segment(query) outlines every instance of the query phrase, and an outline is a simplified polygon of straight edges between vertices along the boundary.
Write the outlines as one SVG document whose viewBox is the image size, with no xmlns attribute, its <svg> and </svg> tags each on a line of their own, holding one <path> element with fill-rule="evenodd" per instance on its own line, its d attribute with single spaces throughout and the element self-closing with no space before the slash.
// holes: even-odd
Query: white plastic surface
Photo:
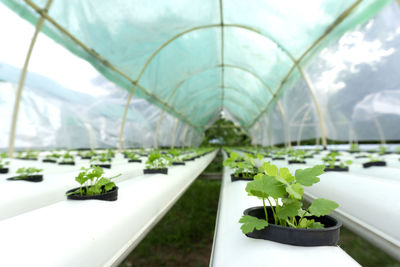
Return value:
<svg viewBox="0 0 400 267">
<path fill-rule="evenodd" d="M 262 201 L 254 197 L 248 197 L 245 188 L 247 182 L 241 181 L 231 182 L 230 176 L 231 170 L 225 166 L 224 172 L 217 219 L 212 256 L 209 266 L 218 267 L 228 266 L 232 267 L 270 266 L 306 266 L 310 267 L 331 266 L 360 266 L 354 260 L 341 249 L 336 246 L 304 247 L 281 244 L 276 242 L 248 238 L 242 233 L 238 222 L 244 210 L 250 207 L 262 205 Z"/>
<path fill-rule="evenodd" d="M 169 167 L 169 175 L 145 175 L 118 183 L 119 191 L 117 201 L 112 202 L 92 200 L 80 201 L 64 200 L 52 205 L 1 221 L 0 226 L 0 241 L 1 261 L 3 266 L 110 266 L 117 265 L 141 240 L 145 235 L 173 205 L 201 172 L 205 169 L 215 156 L 215 151 L 183 166 Z"/>
</svg>

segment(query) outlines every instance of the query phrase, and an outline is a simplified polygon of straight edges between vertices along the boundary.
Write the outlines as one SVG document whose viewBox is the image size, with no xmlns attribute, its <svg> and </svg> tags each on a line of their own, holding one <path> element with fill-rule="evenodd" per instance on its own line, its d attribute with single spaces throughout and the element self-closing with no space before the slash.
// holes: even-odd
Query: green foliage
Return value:
<svg viewBox="0 0 400 267">
<path fill-rule="evenodd" d="M 290 149 L 289 151 L 288 149 L 289 158 L 290 156 L 291 160 L 300 161 L 304 161 L 304 159 L 306 155 L 305 151 L 303 150 L 298 150 Z"/>
<path fill-rule="evenodd" d="M 382 159 L 372 156 L 374 155 L 369 155 L 368 154 L 369 162 L 375 162 L 382 161 Z"/>
<path fill-rule="evenodd" d="M 352 144 L 351 144 L 350 148 L 350 152 L 360 152 L 361 151 L 359 145 L 358 145 L 354 143 Z"/>
<path fill-rule="evenodd" d="M 31 175 L 36 174 L 34 173 L 39 173 L 43 171 L 43 169 L 40 169 L 32 167 L 22 167 L 18 169 L 17 169 L 16 173 L 19 174 L 15 179 L 24 179 Z"/>
<path fill-rule="evenodd" d="M 170 155 L 172 162 L 180 162 L 182 161 L 181 156 L 181 152 L 177 149 L 172 149 L 168 150 L 168 155 Z"/>
<path fill-rule="evenodd" d="M 161 169 L 171 165 L 172 163 L 172 162 L 171 158 L 167 157 L 168 156 L 163 155 L 157 151 L 154 151 L 150 153 L 146 162 L 146 169 Z"/>
<path fill-rule="evenodd" d="M 331 152 L 327 155 L 327 156 L 322 159 L 324 161 L 328 163 L 329 167 L 330 168 L 334 168 L 335 166 L 336 161 L 337 157 L 341 155 L 339 152 L 333 151 Z"/>
<path fill-rule="evenodd" d="M 61 160 L 61 162 L 74 162 L 74 156 L 70 154 L 70 151 L 68 151 L 63 154 L 65 155 L 62 155 Z"/>
<path fill-rule="evenodd" d="M 269 163 L 264 163 L 259 169 L 261 172 L 254 177 L 254 180 L 248 183 L 245 189 L 249 196 L 254 196 L 262 199 L 265 213 L 266 220 L 259 219 L 248 215 L 244 215 L 239 222 L 243 224 L 241 228 L 243 233 L 248 233 L 256 229 L 260 230 L 268 225 L 268 216 L 265 201 L 269 202 L 275 224 L 285 226 L 296 228 L 321 228 L 325 227 L 321 223 L 317 222 L 313 219 L 306 217 L 314 216 L 318 217 L 327 215 L 339 205 L 333 201 L 325 199 L 316 199 L 308 209 L 302 209 L 303 203 L 302 201 L 304 190 L 303 186 L 310 186 L 320 181 L 319 175 L 323 174 L 325 166 L 321 165 L 317 165 L 311 168 L 301 169 L 297 169 L 294 176 L 285 167 L 280 169 L 276 166 Z M 274 207 L 271 203 L 271 199 L 276 203 L 282 202 L 282 205 L 278 204 Z"/>
<path fill-rule="evenodd" d="M 39 153 L 35 151 L 26 151 L 28 152 L 23 153 L 25 152 L 20 152 L 17 154 L 17 158 L 30 159 L 37 159 Z"/>
<path fill-rule="evenodd" d="M 108 153 L 101 153 L 101 154 L 93 156 L 90 161 L 91 161 L 92 164 L 100 164 L 109 163 L 111 162 L 111 158 L 110 158 Z"/>
<path fill-rule="evenodd" d="M 387 147 L 383 146 L 379 146 L 379 150 L 378 153 L 379 155 L 383 155 L 387 153 Z"/>
<path fill-rule="evenodd" d="M 241 174 L 245 177 L 250 178 L 254 176 L 255 168 L 255 158 L 252 154 L 246 153 L 245 152 L 245 157 L 241 157 L 238 153 L 234 152 L 232 152 L 227 159 L 224 160 L 223 165 L 225 166 L 229 166 L 234 172 L 234 176 L 237 177 Z M 262 158 L 262 155 L 258 155 L 261 156 L 258 158 Z"/>
<path fill-rule="evenodd" d="M 8 157 L 8 156 L 7 152 L 1 152 L 0 154 L 0 158 L 4 158 L 3 159 Z"/>
<path fill-rule="evenodd" d="M 395 150 L 396 154 L 400 154 L 400 146 L 399 146 L 398 147 L 397 146 Z"/>
<path fill-rule="evenodd" d="M 54 152 L 50 154 L 45 156 L 46 159 L 51 159 L 56 160 L 60 158 L 62 156 L 58 153 Z"/>
<path fill-rule="evenodd" d="M 74 191 L 67 194 L 68 195 L 72 195 L 76 194 L 83 195 L 96 195 L 104 193 L 110 191 L 116 187 L 115 183 L 110 180 L 120 176 L 122 174 L 109 178 L 103 176 L 104 171 L 101 167 L 95 166 L 92 168 L 87 168 L 83 167 L 81 168 L 82 172 L 79 173 L 74 179 L 80 184 L 80 188 Z"/>
<path fill-rule="evenodd" d="M 4 159 L 0 157 L 0 169 L 7 167 L 9 165 L 9 161 L 5 161 Z"/>
<path fill-rule="evenodd" d="M 205 136 L 202 145 L 208 145 L 215 141 L 219 145 L 221 144 L 229 146 L 244 146 L 251 145 L 251 140 L 249 136 L 239 127 L 235 125 L 232 121 L 229 121 L 224 119 L 220 119 L 216 121 L 215 120 L 214 124 L 205 131 Z"/>
<path fill-rule="evenodd" d="M 138 156 L 136 153 L 132 152 L 126 152 L 125 155 L 126 155 L 128 159 L 133 160 L 140 160 L 139 154 Z"/>
</svg>

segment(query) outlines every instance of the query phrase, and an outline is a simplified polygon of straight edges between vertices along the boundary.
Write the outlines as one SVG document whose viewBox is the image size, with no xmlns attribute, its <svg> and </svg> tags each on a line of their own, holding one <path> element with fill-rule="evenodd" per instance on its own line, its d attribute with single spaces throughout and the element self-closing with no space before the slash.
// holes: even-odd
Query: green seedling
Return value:
<svg viewBox="0 0 400 267">
<path fill-rule="evenodd" d="M 168 156 L 163 155 L 157 151 L 152 151 L 154 152 L 151 152 L 145 164 L 146 169 L 161 169 L 166 168 L 166 167 L 171 165 L 172 163 L 172 162 L 171 158 L 167 157 Z"/>
<path fill-rule="evenodd" d="M 3 159 L 8 157 L 8 156 L 7 152 L 4 152 L 0 153 L 0 158 L 4 158 Z"/>
<path fill-rule="evenodd" d="M 336 161 L 337 157 L 341 155 L 339 152 L 334 151 L 332 152 L 331 152 L 326 156 L 322 159 L 323 161 L 328 163 L 329 167 L 330 168 L 334 168 L 335 166 Z"/>
<path fill-rule="evenodd" d="M 265 220 L 248 215 L 243 215 L 239 221 L 242 224 L 241 229 L 244 234 L 250 233 L 255 229 L 260 230 L 268 226 L 270 222 L 266 207 L 266 200 L 271 208 L 272 212 L 271 216 L 273 224 L 287 227 L 312 229 L 323 228 L 323 224 L 309 217 L 314 216 L 318 217 L 327 215 L 339 206 L 336 202 L 326 199 L 321 198 L 315 199 L 311 205 L 306 209 L 303 208 L 303 196 L 304 190 L 303 186 L 311 186 L 320 181 L 319 175 L 324 173 L 325 165 L 317 165 L 311 168 L 303 169 L 297 169 L 294 176 L 290 173 L 288 168 L 280 168 L 269 163 L 264 163 L 262 167 L 263 171 L 255 176 L 253 181 L 249 182 L 246 187 L 247 195 L 257 197 L 262 200 L 265 216 Z M 277 205 L 273 206 L 271 200 Z M 280 199 L 282 204 L 278 204 Z"/>
<path fill-rule="evenodd" d="M 350 148 L 350 152 L 360 152 L 361 151 L 359 145 L 354 143 L 352 144 L 351 144 Z"/>
<path fill-rule="evenodd" d="M 57 153 L 53 153 L 48 155 L 47 156 L 46 154 L 45 159 L 58 160 L 61 156 L 61 155 Z"/>
<path fill-rule="evenodd" d="M 181 154 L 180 151 L 176 149 L 171 149 L 168 151 L 168 155 L 170 155 L 172 162 L 180 162 L 183 160 L 180 158 Z"/>
<path fill-rule="evenodd" d="M 93 164 L 104 164 L 109 163 L 111 162 L 111 158 L 109 158 L 107 153 L 102 153 L 102 154 L 92 157 L 90 161 L 92 165 Z"/>
<path fill-rule="evenodd" d="M 79 156 L 84 157 L 93 157 L 97 156 L 97 153 L 94 151 L 88 151 L 84 152 L 80 152 L 79 153 L 78 152 Z"/>
<path fill-rule="evenodd" d="M 110 180 L 120 176 L 121 174 L 115 176 L 110 178 L 103 177 L 104 171 L 101 167 L 95 166 L 92 168 L 87 168 L 83 167 L 81 168 L 82 172 L 79 173 L 74 179 L 80 184 L 80 188 L 74 191 L 67 194 L 67 195 L 73 195 L 77 194 L 82 195 L 97 195 L 105 193 L 112 190 L 116 187 L 115 183 Z"/>
<path fill-rule="evenodd" d="M 61 158 L 61 162 L 73 162 L 74 160 L 74 155 L 73 157 L 70 153 L 70 151 L 67 151 Z"/>
<path fill-rule="evenodd" d="M 232 152 L 228 158 L 224 160 L 223 165 L 229 167 L 235 172 L 233 173 L 234 177 L 240 177 L 240 173 L 244 178 L 252 178 L 254 175 L 256 165 L 255 164 L 255 157 L 251 154 L 245 153 L 246 157 L 241 157 L 238 153 L 234 152 Z M 262 161 L 263 157 L 261 154 L 258 154 L 258 159 Z"/>
<path fill-rule="evenodd" d="M 33 168 L 35 167 L 30 167 L 24 168 L 26 167 L 22 167 L 18 169 L 17 169 L 16 173 L 19 174 L 16 178 L 15 176 L 14 179 L 24 179 L 28 178 L 28 176 L 38 173 L 42 172 L 43 170 L 44 169 Z"/>
<path fill-rule="evenodd" d="M 0 169 L 6 168 L 9 164 L 9 161 L 6 161 L 2 158 L 0 158 Z"/>
<path fill-rule="evenodd" d="M 131 160 L 140 160 L 139 156 L 135 153 L 133 152 L 127 152 L 125 153 L 127 158 Z"/>
<path fill-rule="evenodd" d="M 382 161 L 382 159 L 372 156 L 374 155 L 369 155 L 368 154 L 369 162 L 375 162 Z"/>
<path fill-rule="evenodd" d="M 291 160 L 296 161 L 304 161 L 305 155 L 305 151 L 301 150 L 293 150 L 293 149 L 289 151 L 289 158 L 290 156 Z"/>
<path fill-rule="evenodd" d="M 378 153 L 379 155 L 383 155 L 387 153 L 387 147 L 383 146 L 379 146 L 379 150 Z"/>
<path fill-rule="evenodd" d="M 396 154 L 400 154 L 400 146 L 399 146 L 398 147 L 397 146 L 395 150 Z"/>
</svg>

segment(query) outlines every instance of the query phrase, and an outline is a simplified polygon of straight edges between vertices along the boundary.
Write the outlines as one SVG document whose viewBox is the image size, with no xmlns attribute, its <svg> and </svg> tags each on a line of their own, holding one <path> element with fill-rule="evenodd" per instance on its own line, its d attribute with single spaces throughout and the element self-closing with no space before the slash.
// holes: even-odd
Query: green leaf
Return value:
<svg viewBox="0 0 400 267">
<path fill-rule="evenodd" d="M 286 182 L 290 183 L 294 181 L 294 177 L 290 174 L 290 172 L 288 168 L 280 168 L 279 173 L 279 177 L 283 178 Z"/>
<path fill-rule="evenodd" d="M 302 199 L 302 196 L 304 192 L 304 189 L 300 184 L 296 183 L 295 184 L 291 184 L 286 187 L 286 192 L 291 196 L 296 199 Z"/>
<path fill-rule="evenodd" d="M 263 168 L 266 174 L 270 175 L 268 176 L 274 176 L 272 177 L 278 176 L 278 170 L 277 166 L 271 164 L 267 162 L 266 161 L 263 165 Z"/>
<path fill-rule="evenodd" d="M 305 217 L 312 216 L 312 214 L 301 208 L 301 209 L 298 210 L 298 212 L 297 216 L 301 217 Z"/>
<path fill-rule="evenodd" d="M 275 179 L 274 177 L 262 174 L 262 176 L 256 175 L 257 179 L 254 179 L 254 181 L 249 182 L 246 187 L 246 191 L 251 195 L 256 196 L 261 198 L 265 198 L 270 196 L 274 198 L 275 199 L 282 198 L 284 197 L 286 193 L 285 189 L 284 184 L 283 184 Z"/>
<path fill-rule="evenodd" d="M 324 224 L 323 224 L 319 222 L 315 222 L 314 220 L 310 220 L 312 221 L 312 224 L 308 226 L 308 228 L 315 229 L 320 229 L 324 228 Z"/>
<path fill-rule="evenodd" d="M 276 213 L 279 219 L 284 220 L 285 220 L 288 218 L 292 218 L 298 215 L 298 211 L 302 206 L 302 202 L 296 200 L 290 199 L 283 199 L 283 206 L 277 206 L 276 209 Z"/>
<path fill-rule="evenodd" d="M 265 220 L 259 219 L 255 217 L 248 215 L 243 215 L 239 221 L 239 223 L 242 223 L 242 226 L 240 227 L 243 233 L 246 234 L 254 231 L 254 229 L 260 230 L 268 226 L 268 222 Z"/>
<path fill-rule="evenodd" d="M 315 199 L 309 208 L 310 209 L 308 209 L 311 214 L 318 217 L 330 214 L 331 211 L 339 207 L 339 205 L 335 202 L 327 199 L 319 198 L 320 199 Z"/>
<path fill-rule="evenodd" d="M 319 222 L 315 222 L 315 220 L 314 219 L 308 220 L 310 219 L 303 218 L 300 222 L 298 226 L 298 228 L 317 229 L 325 228 L 323 224 Z"/>
<path fill-rule="evenodd" d="M 325 166 L 323 165 L 317 165 L 313 167 L 305 169 L 297 169 L 295 173 L 295 178 L 297 182 L 305 186 L 310 186 L 320 181 L 320 179 L 316 176 L 318 176 L 324 173 L 324 170 Z"/>
</svg>

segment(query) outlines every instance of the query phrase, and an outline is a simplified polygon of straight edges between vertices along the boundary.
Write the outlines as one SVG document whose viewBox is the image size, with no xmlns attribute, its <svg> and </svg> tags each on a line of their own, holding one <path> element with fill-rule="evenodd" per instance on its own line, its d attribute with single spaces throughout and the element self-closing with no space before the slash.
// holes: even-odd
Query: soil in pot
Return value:
<svg viewBox="0 0 400 267">
<path fill-rule="evenodd" d="M 365 168 L 368 168 L 374 166 L 386 166 L 386 162 L 384 161 L 375 161 L 371 162 L 368 162 L 363 164 L 364 169 Z"/>
<path fill-rule="evenodd" d="M 30 175 L 24 178 L 19 178 L 19 176 L 18 176 L 7 178 L 7 180 L 14 181 L 20 181 L 37 182 L 42 182 L 43 180 L 43 175 L 39 174 L 40 175 Z"/>
<path fill-rule="evenodd" d="M 80 195 L 79 193 L 77 194 L 69 195 L 68 194 L 67 199 L 74 200 L 88 200 L 93 199 L 97 200 L 110 201 L 116 201 L 118 197 L 118 187 L 114 187 L 113 189 L 107 192 L 97 195 L 84 195 L 86 194 Z M 77 187 L 66 192 L 66 194 L 73 192 L 79 189 L 79 187 Z M 85 189 L 87 188 L 83 187 L 83 190 L 86 191 Z"/>
<path fill-rule="evenodd" d="M 42 162 L 45 163 L 56 163 L 57 161 L 58 160 L 50 159 L 43 159 Z"/>
<path fill-rule="evenodd" d="M 75 162 L 60 162 L 59 165 L 75 165 Z"/>
<path fill-rule="evenodd" d="M 349 168 L 347 167 L 343 167 L 343 168 L 339 166 L 336 165 L 332 168 L 331 168 L 328 166 L 326 166 L 324 170 L 325 172 L 329 171 L 344 172 L 348 172 L 349 170 Z"/>
<path fill-rule="evenodd" d="M 340 228 L 343 224 L 341 222 L 330 216 L 312 217 L 308 217 L 309 219 L 313 219 L 317 222 L 324 224 L 325 228 L 321 229 L 306 229 L 285 227 L 273 224 L 274 222 L 271 207 L 267 207 L 267 211 L 270 216 L 268 219 L 269 225 L 263 229 L 259 230 L 254 230 L 253 232 L 246 234 L 246 236 L 257 239 L 263 239 L 291 245 L 302 246 L 336 246 L 340 237 Z M 265 214 L 262 206 L 254 207 L 244 210 L 244 214 L 256 217 L 265 220 Z"/>
<path fill-rule="evenodd" d="M 304 161 L 293 160 L 289 160 L 288 163 L 291 164 L 306 164 L 306 162 Z"/>
<path fill-rule="evenodd" d="M 234 174 L 231 174 L 231 180 L 232 182 L 237 181 L 251 181 L 255 178 L 253 177 L 258 173 L 254 173 L 250 174 L 250 176 L 251 177 L 246 177 L 249 176 L 249 174 L 246 174 L 246 176 L 243 175 L 243 173 L 239 173 L 239 174 L 236 175 L 238 176 L 234 176 Z"/>
<path fill-rule="evenodd" d="M 0 168 L 0 173 L 3 174 L 8 173 L 9 172 L 9 168 Z"/>
<path fill-rule="evenodd" d="M 111 168 L 111 164 L 91 164 L 91 168 L 95 167 L 93 166 L 98 166 L 102 168 L 106 168 L 110 169 Z"/>
<path fill-rule="evenodd" d="M 140 163 L 143 161 L 141 160 L 133 159 L 129 159 L 128 162 L 131 163 Z"/>
<path fill-rule="evenodd" d="M 185 162 L 173 162 L 172 165 L 177 166 L 181 165 L 185 165 Z"/>
<path fill-rule="evenodd" d="M 143 170 L 144 174 L 168 174 L 168 169 L 166 168 L 162 168 L 160 169 L 145 169 Z"/>
</svg>

